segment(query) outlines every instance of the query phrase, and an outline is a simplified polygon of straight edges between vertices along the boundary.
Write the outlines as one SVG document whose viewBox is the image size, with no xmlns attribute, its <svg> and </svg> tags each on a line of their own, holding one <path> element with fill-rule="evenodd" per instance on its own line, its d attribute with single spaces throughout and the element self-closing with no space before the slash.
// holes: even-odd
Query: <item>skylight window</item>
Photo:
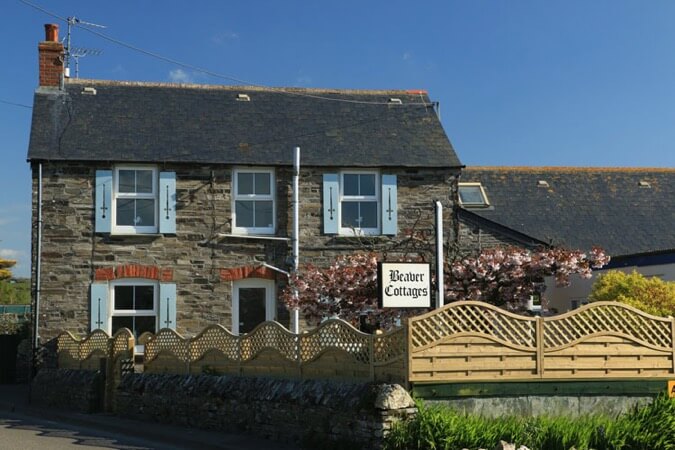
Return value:
<svg viewBox="0 0 675 450">
<path fill-rule="evenodd" d="M 461 206 L 469 208 L 484 208 L 490 206 L 488 199 L 483 186 L 478 182 L 471 182 L 467 183 L 459 183 L 459 199 Z"/>
</svg>

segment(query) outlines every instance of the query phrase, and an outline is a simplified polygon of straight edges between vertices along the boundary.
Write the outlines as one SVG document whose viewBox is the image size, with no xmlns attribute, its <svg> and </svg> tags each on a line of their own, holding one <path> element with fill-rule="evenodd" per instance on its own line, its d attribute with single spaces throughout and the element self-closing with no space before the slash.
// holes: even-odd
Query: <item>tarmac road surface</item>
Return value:
<svg viewBox="0 0 675 450">
<path fill-rule="evenodd" d="M 219 432 L 126 419 L 103 413 L 93 414 L 74 413 L 51 408 L 44 408 L 29 404 L 27 385 L 0 385 L 0 450 L 10 450 L 111 449 L 134 450 L 145 450 L 158 449 L 165 450 L 188 449 L 208 450 L 213 449 L 259 450 L 299 450 L 297 446 L 267 440 L 250 435 Z"/>
</svg>

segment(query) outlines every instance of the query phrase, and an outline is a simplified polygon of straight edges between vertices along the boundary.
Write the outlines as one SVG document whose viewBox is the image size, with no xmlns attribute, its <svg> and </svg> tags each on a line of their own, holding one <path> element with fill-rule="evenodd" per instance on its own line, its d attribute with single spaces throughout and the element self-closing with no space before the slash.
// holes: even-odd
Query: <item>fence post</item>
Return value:
<svg viewBox="0 0 675 450">
<path fill-rule="evenodd" d="M 295 336 L 296 346 L 296 360 L 298 369 L 298 373 L 299 379 L 303 379 L 304 373 L 303 375 L 303 370 L 302 347 L 302 337 L 299 331 Z"/>
<path fill-rule="evenodd" d="M 237 360 L 238 364 L 238 376 L 242 376 L 243 371 L 242 370 L 243 361 L 242 348 L 242 337 L 239 333 L 236 338 L 237 338 L 237 348 L 238 356 Z"/>
<path fill-rule="evenodd" d="M 412 321 L 408 318 L 404 318 L 404 340 L 403 344 L 404 348 L 404 355 L 403 359 L 404 367 L 404 381 L 406 389 L 410 390 L 411 386 L 412 370 L 412 356 L 411 333 Z"/>
<path fill-rule="evenodd" d="M 675 317 L 671 317 L 671 337 L 672 359 L 672 373 L 674 373 L 675 375 Z"/>
<path fill-rule="evenodd" d="M 112 362 L 110 358 L 110 352 L 107 356 L 99 359 L 99 372 L 103 378 L 102 386 L 99 386 L 99 393 L 100 397 L 99 402 L 95 409 L 95 412 L 102 411 L 107 412 L 111 412 L 111 401 L 110 394 L 111 390 L 110 388 L 113 381 L 110 375 Z"/>
<path fill-rule="evenodd" d="M 537 375 L 542 378 L 544 374 L 544 333 L 543 328 L 544 322 L 544 318 L 539 315 L 536 319 L 536 328 L 535 339 L 537 362 Z"/>
<path fill-rule="evenodd" d="M 374 354 L 374 342 L 375 336 L 374 334 L 370 334 L 369 339 L 369 366 L 370 376 L 371 382 L 375 382 L 375 372 L 374 365 L 375 361 Z"/>
<path fill-rule="evenodd" d="M 186 341 L 186 367 L 187 375 L 191 375 L 191 366 L 192 340 L 193 339 L 188 337 Z"/>
</svg>

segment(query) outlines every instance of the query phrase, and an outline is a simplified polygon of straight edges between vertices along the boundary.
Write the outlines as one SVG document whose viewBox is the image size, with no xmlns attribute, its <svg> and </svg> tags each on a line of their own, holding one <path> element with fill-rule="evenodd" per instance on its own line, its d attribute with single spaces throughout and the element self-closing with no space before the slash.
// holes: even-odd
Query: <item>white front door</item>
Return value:
<svg viewBox="0 0 675 450">
<path fill-rule="evenodd" d="M 232 296 L 233 300 L 232 311 L 232 334 L 248 333 L 252 331 L 256 326 L 265 321 L 274 320 L 275 316 L 275 284 L 273 280 L 254 278 L 249 278 L 233 282 L 233 289 Z"/>
</svg>

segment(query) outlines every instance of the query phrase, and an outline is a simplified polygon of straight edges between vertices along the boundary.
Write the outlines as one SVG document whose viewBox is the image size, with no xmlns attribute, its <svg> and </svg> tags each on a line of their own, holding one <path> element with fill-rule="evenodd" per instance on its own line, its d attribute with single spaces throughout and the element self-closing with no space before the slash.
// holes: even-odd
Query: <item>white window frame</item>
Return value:
<svg viewBox="0 0 675 450">
<path fill-rule="evenodd" d="M 113 188 L 111 220 L 111 229 L 113 234 L 151 234 L 158 233 L 159 227 L 159 216 L 158 212 L 159 206 L 159 194 L 158 189 L 159 179 L 158 170 L 156 166 L 138 165 L 122 165 L 120 166 L 115 166 L 113 172 Z M 154 200 L 154 226 L 117 225 L 117 199 L 150 199 Z M 139 194 L 123 193 L 119 192 L 119 170 L 151 170 L 153 179 L 152 184 L 153 193 L 143 193 Z"/>
<path fill-rule="evenodd" d="M 276 183 L 275 170 L 272 168 L 234 168 L 232 178 L 232 200 L 231 204 L 232 218 L 232 234 L 249 235 L 274 235 L 276 230 L 276 212 L 277 208 L 276 195 Z M 272 227 L 236 227 L 236 201 L 272 201 Z M 270 195 L 252 194 L 244 194 L 240 195 L 238 192 L 238 175 L 241 173 L 266 173 L 270 175 Z"/>
<path fill-rule="evenodd" d="M 239 288 L 265 288 L 265 320 L 270 321 L 275 320 L 276 306 L 275 294 L 276 290 L 276 285 L 274 280 L 258 278 L 247 278 L 238 280 L 232 282 L 232 333 L 238 336 L 239 332 L 240 318 Z"/>
<path fill-rule="evenodd" d="M 381 179 L 379 171 L 358 169 L 352 170 L 344 170 L 339 173 L 339 177 L 340 193 L 338 201 L 338 229 L 340 235 L 350 236 L 373 235 L 377 235 L 381 234 L 382 223 L 381 214 Z M 344 200 L 351 201 L 375 201 L 377 214 L 377 226 L 373 228 L 354 228 L 342 226 L 342 203 Z M 344 194 L 344 176 L 353 174 L 358 175 L 366 174 L 375 176 L 375 196 L 364 196 L 360 195 L 354 196 L 348 196 Z"/>
<path fill-rule="evenodd" d="M 109 289 L 109 309 L 107 329 L 110 334 L 112 334 L 112 323 L 113 317 L 145 317 L 154 315 L 155 319 L 155 334 L 158 330 L 159 313 L 158 309 L 159 301 L 159 283 L 154 281 L 149 281 L 145 279 L 124 279 L 110 282 Z M 151 310 L 115 310 L 115 286 L 153 286 L 153 309 Z M 144 352 L 144 345 L 136 345 L 136 351 L 140 353 Z M 152 315 L 147 313 L 152 311 Z"/>
<path fill-rule="evenodd" d="M 483 185 L 479 182 L 459 182 L 458 185 L 458 200 L 460 205 L 466 208 L 486 208 L 490 206 L 490 203 L 486 193 Z M 468 203 L 462 202 L 459 190 L 463 187 L 478 187 L 482 196 L 483 202 L 470 202 Z"/>
</svg>

